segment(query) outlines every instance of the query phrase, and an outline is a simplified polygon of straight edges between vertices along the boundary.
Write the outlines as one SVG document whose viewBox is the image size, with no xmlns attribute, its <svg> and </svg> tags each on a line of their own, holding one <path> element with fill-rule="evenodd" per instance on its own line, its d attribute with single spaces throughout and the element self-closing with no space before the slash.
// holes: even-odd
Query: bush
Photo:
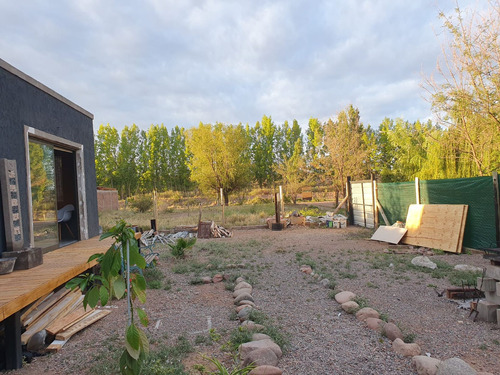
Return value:
<svg viewBox="0 0 500 375">
<path fill-rule="evenodd" d="M 147 195 L 141 195 L 130 199 L 130 206 L 140 212 L 143 213 L 151 210 L 153 206 L 153 201 L 151 197 Z"/>
<path fill-rule="evenodd" d="M 171 248 L 171 252 L 173 256 L 177 258 L 181 258 L 185 257 L 185 250 L 192 247 L 195 243 L 196 242 L 196 238 L 191 238 L 187 239 L 183 238 L 179 238 L 175 244 L 174 245 L 170 244 L 167 245 Z"/>
</svg>

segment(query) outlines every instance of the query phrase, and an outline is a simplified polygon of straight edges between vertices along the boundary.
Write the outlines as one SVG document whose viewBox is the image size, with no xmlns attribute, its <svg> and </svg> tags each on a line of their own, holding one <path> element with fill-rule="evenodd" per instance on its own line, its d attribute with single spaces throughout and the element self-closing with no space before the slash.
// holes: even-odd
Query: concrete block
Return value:
<svg viewBox="0 0 500 375">
<path fill-rule="evenodd" d="M 483 321 L 490 322 L 497 322 L 497 310 L 498 310 L 500 306 L 496 304 L 484 300 L 480 300 L 478 304 L 477 309 L 479 314 L 478 315 L 478 319 Z"/>
<path fill-rule="evenodd" d="M 500 305 L 500 296 L 497 295 L 496 292 L 484 292 L 485 296 L 485 300 L 494 304 L 496 304 Z"/>
<path fill-rule="evenodd" d="M 496 292 L 497 296 L 500 296 L 500 282 L 497 282 L 496 285 Z"/>
<path fill-rule="evenodd" d="M 477 288 L 485 292 L 495 292 L 496 290 L 496 285 L 497 281 L 495 279 L 487 277 L 481 278 L 483 277 L 477 277 Z"/>
<path fill-rule="evenodd" d="M 489 265 L 486 269 L 486 277 L 492 278 L 498 281 L 500 281 L 500 268 L 499 266 Z"/>
<path fill-rule="evenodd" d="M 29 249 L 25 249 L 17 251 L 7 252 L 3 252 L 2 255 L 3 258 L 13 257 L 17 257 L 15 265 L 14 270 L 24 270 L 32 268 L 42 264 L 43 262 L 43 255 L 42 248 L 31 248 Z"/>
</svg>

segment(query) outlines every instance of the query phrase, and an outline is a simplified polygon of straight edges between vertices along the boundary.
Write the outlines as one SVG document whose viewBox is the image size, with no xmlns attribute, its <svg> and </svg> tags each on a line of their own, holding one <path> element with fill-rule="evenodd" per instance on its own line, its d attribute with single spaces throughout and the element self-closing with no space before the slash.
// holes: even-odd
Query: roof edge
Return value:
<svg viewBox="0 0 500 375">
<path fill-rule="evenodd" d="M 0 58 L 0 67 L 14 75 L 20 78 L 33 86 L 48 94 L 74 109 L 93 120 L 94 119 L 94 115 L 68 99 L 38 81 L 30 76 L 24 73 Z"/>
</svg>

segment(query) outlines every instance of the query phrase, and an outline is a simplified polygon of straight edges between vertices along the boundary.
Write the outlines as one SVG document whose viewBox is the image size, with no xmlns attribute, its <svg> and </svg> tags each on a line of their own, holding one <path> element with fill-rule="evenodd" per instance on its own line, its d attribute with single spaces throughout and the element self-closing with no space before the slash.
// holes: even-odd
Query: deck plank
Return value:
<svg viewBox="0 0 500 375">
<path fill-rule="evenodd" d="M 53 290 L 67 281 L 92 267 L 97 263 L 95 260 L 89 263 L 87 261 L 89 257 L 93 254 L 106 251 L 111 245 L 113 240 L 109 238 L 100 242 L 98 236 L 88 240 L 80 241 L 57 250 L 47 253 L 43 255 L 43 264 L 39 266 L 26 270 L 18 270 L 6 275 L 0 275 L 0 322 Z"/>
</svg>

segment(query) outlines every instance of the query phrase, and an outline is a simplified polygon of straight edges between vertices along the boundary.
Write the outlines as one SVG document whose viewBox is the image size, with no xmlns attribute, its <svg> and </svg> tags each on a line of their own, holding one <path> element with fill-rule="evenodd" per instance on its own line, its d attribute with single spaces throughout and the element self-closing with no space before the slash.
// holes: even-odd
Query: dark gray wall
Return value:
<svg viewBox="0 0 500 375">
<path fill-rule="evenodd" d="M 27 172 L 24 133 L 24 126 L 26 125 L 45 132 L 84 145 L 84 160 L 88 221 L 89 238 L 99 234 L 98 221 L 94 148 L 93 123 L 92 118 L 35 86 L 0 66 L 0 158 L 14 159 L 17 163 L 19 190 L 20 190 L 23 230 L 25 241 L 25 247 L 29 245 L 28 193 L 27 188 Z M 0 253 L 5 247 L 5 234 L 3 224 L 0 228 Z M 2 218 L 0 218 L 0 223 L 4 224 Z"/>
</svg>

